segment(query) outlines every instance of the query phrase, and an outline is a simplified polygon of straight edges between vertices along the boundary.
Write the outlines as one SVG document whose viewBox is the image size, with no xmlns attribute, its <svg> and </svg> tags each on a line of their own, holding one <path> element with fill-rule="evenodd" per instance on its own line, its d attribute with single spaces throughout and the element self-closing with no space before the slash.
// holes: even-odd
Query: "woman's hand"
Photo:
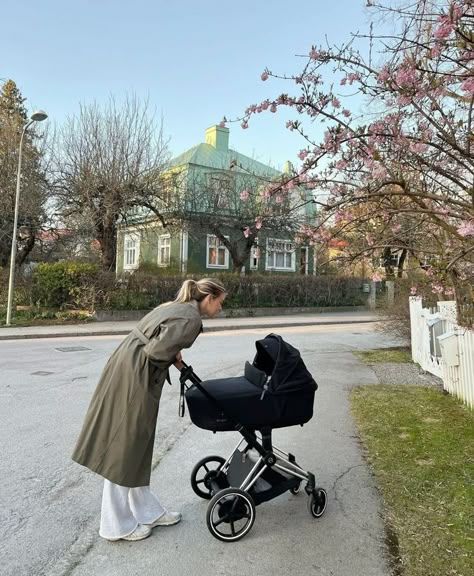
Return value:
<svg viewBox="0 0 474 576">
<path fill-rule="evenodd" d="M 183 368 L 182 359 L 182 355 L 180 350 L 176 356 L 175 360 L 174 365 L 178 370 L 181 370 Z"/>
</svg>

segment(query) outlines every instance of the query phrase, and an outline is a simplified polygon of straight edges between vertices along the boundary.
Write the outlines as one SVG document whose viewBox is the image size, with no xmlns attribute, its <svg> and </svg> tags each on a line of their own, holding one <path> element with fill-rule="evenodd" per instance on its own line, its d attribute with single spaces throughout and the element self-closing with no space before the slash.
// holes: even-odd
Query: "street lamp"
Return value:
<svg viewBox="0 0 474 576">
<path fill-rule="evenodd" d="M 26 130 L 35 122 L 39 122 L 44 120 L 47 118 L 47 114 L 41 110 L 36 110 L 30 117 L 30 119 L 23 129 L 21 136 L 19 150 L 18 165 L 16 187 L 13 234 L 12 240 L 10 264 L 7 307 L 6 322 L 7 327 L 11 325 L 11 317 L 13 297 L 14 277 L 16 255 L 17 233 L 19 202 L 21 173 L 22 153 L 23 141 Z"/>
</svg>

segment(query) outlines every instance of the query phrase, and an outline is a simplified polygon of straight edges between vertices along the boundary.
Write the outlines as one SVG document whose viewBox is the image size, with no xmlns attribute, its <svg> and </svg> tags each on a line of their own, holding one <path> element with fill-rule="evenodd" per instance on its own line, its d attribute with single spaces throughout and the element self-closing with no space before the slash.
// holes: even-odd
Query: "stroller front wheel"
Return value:
<svg viewBox="0 0 474 576">
<path fill-rule="evenodd" d="M 225 461 L 224 457 L 212 455 L 204 458 L 197 462 L 192 471 L 191 476 L 191 485 L 194 492 L 201 498 L 209 500 L 212 498 L 213 494 L 211 482 L 217 480 L 220 474 L 220 470 Z"/>
<path fill-rule="evenodd" d="M 226 488 L 215 494 L 209 503 L 206 515 L 206 522 L 209 530 L 214 537 L 225 542 L 230 542 L 239 540 L 245 536 L 251 529 L 254 523 L 256 511 L 254 502 L 251 496 L 246 492 L 237 488 Z"/>
<path fill-rule="evenodd" d="M 324 513 L 326 509 L 327 505 L 327 493 L 325 489 L 321 488 L 315 488 L 313 492 L 309 495 L 308 502 L 308 508 L 313 517 L 320 518 Z"/>
</svg>

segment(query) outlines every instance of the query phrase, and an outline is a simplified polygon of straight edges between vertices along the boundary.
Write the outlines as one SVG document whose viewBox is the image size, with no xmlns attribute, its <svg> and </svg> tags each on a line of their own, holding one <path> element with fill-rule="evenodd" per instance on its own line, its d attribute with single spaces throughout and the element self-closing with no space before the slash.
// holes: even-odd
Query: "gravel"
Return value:
<svg viewBox="0 0 474 576">
<path fill-rule="evenodd" d="M 369 365 L 375 373 L 380 383 L 400 385 L 418 385 L 433 386 L 443 389 L 443 383 L 441 379 L 427 372 L 422 371 L 418 364 L 410 363 L 378 363 Z"/>
</svg>

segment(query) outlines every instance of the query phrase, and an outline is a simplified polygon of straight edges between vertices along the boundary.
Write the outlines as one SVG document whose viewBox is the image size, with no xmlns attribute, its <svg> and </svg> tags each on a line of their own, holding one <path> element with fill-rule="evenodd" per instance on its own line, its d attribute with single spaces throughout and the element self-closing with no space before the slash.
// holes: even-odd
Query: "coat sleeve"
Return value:
<svg viewBox="0 0 474 576">
<path fill-rule="evenodd" d="M 200 319 L 169 319 L 160 324 L 160 329 L 157 335 L 150 339 L 149 343 L 145 345 L 144 351 L 149 360 L 170 362 L 175 358 L 179 351 L 185 348 L 189 348 L 200 333 L 202 324 Z"/>
</svg>

